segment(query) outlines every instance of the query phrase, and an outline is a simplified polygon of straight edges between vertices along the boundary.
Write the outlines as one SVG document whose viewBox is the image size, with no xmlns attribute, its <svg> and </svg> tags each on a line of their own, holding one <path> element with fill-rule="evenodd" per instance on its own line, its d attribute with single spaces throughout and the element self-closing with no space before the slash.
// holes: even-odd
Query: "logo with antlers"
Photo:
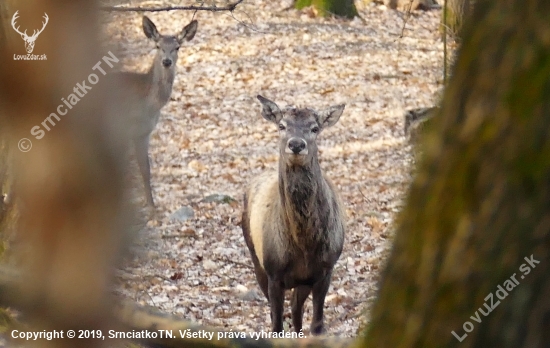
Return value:
<svg viewBox="0 0 550 348">
<path fill-rule="evenodd" d="M 17 26 L 16 28 L 16 21 L 18 17 L 18 11 L 16 11 L 12 18 L 12 19 L 11 23 L 14 30 L 21 35 L 22 38 L 25 42 L 25 46 L 27 53 L 31 54 L 34 48 L 35 42 L 39 34 L 43 31 L 47 24 L 49 19 L 46 13 L 44 13 L 44 17 L 43 15 L 44 20 L 42 28 L 39 30 L 34 30 L 32 35 L 30 36 L 29 37 L 26 33 L 26 29 L 23 33 L 19 31 L 19 27 Z"/>
</svg>

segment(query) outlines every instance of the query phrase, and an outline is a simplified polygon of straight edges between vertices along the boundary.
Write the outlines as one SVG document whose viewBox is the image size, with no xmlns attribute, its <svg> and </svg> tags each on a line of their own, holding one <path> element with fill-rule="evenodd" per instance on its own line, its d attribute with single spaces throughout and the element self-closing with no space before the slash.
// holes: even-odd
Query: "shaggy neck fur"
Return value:
<svg viewBox="0 0 550 348">
<path fill-rule="evenodd" d="M 311 245 L 312 241 L 318 240 L 323 238 L 321 226 L 326 226 L 329 213 L 327 197 L 324 191 L 325 187 L 324 179 L 316 156 L 314 156 L 311 162 L 303 166 L 295 165 L 288 165 L 282 157 L 279 161 L 279 192 L 283 209 L 282 213 L 283 220 L 293 239 L 297 247 L 307 245 Z"/>
<path fill-rule="evenodd" d="M 163 107 L 168 102 L 170 98 L 175 76 L 176 63 L 174 61 L 171 67 L 165 68 L 162 64 L 162 60 L 160 56 L 156 56 L 154 61 L 148 73 L 151 80 L 151 90 L 149 95 L 158 105 L 159 109 Z"/>
</svg>

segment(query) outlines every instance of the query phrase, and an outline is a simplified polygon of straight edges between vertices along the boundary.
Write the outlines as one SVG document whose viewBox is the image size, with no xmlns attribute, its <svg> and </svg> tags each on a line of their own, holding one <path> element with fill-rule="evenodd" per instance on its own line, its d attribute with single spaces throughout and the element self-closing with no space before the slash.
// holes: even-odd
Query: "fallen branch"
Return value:
<svg viewBox="0 0 550 348">
<path fill-rule="evenodd" d="M 177 6 L 151 7 L 147 7 L 139 6 L 135 7 L 117 6 L 103 6 L 99 8 L 104 11 L 117 12 L 138 12 L 136 11 L 149 12 L 174 11 L 176 10 L 199 11 L 221 12 L 226 11 L 233 12 L 239 4 L 245 0 L 238 0 L 235 2 L 221 7 L 213 6 L 198 6 L 194 5 L 186 6 Z"/>
</svg>

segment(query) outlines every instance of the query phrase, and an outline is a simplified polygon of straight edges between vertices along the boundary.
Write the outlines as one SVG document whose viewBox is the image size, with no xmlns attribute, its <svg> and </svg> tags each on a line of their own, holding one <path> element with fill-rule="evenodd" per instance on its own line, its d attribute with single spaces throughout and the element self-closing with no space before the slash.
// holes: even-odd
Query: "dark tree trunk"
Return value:
<svg viewBox="0 0 550 348">
<path fill-rule="evenodd" d="M 478 1 L 472 20 L 476 28 L 465 27 L 463 45 L 440 111 L 434 118 L 433 130 L 424 137 L 424 157 L 410 191 L 406 207 L 400 217 L 393 250 L 382 276 L 378 298 L 373 308 L 370 326 L 363 347 L 546 347 L 550 341 L 550 169 L 550 21 L 550 2 L 545 0 Z"/>
<path fill-rule="evenodd" d="M 315 9 L 317 9 L 320 16 L 327 16 L 334 15 L 343 17 L 352 18 L 358 15 L 357 10 L 355 6 L 354 0 L 297 0 L 295 6 L 298 10 L 308 6 L 314 6 Z"/>
</svg>

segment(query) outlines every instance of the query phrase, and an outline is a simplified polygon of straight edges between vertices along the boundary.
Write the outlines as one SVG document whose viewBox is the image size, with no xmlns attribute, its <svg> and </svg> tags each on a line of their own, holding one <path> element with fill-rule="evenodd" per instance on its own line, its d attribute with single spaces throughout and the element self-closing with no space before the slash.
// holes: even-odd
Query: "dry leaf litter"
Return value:
<svg viewBox="0 0 550 348">
<path fill-rule="evenodd" d="M 246 0 L 232 13 L 197 12 L 199 27 L 196 37 L 181 48 L 172 100 L 164 107 L 160 121 L 151 138 L 152 185 L 157 206 L 155 216 L 137 238 L 136 252 L 119 273 L 119 289 L 124 296 L 198 323 L 234 331 L 255 332 L 270 329 L 269 305 L 258 287 L 240 226 L 243 193 L 248 182 L 264 170 L 277 167 L 277 128 L 262 118 L 256 95 L 261 94 L 283 106 L 288 104 L 319 109 L 341 103 L 347 105 L 339 123 L 323 132 L 318 139 L 321 167 L 337 186 L 345 203 L 348 219 L 344 250 L 334 270 L 332 283 L 325 304 L 325 319 L 329 335 L 356 336 L 375 294 L 380 271 L 388 254 L 395 217 L 401 208 L 410 180 L 411 152 L 403 133 L 403 116 L 406 109 L 435 105 L 441 86 L 443 47 L 438 31 L 441 9 L 411 13 L 403 31 L 405 13 L 386 9 L 382 4 L 357 2 L 361 18 L 351 20 L 315 18 L 311 9 L 285 10 L 290 4 L 284 1 Z M 154 54 L 154 44 L 146 39 L 141 28 L 141 13 L 110 13 L 105 16 L 106 32 L 111 44 L 119 45 L 124 70 L 146 71 Z M 174 34 L 191 20 L 192 11 L 147 13 L 162 34 Z M 309 299 L 305 306 L 304 329 L 308 336 L 312 307 Z M 287 329 L 290 321 L 288 293 L 285 311 Z"/>
</svg>

